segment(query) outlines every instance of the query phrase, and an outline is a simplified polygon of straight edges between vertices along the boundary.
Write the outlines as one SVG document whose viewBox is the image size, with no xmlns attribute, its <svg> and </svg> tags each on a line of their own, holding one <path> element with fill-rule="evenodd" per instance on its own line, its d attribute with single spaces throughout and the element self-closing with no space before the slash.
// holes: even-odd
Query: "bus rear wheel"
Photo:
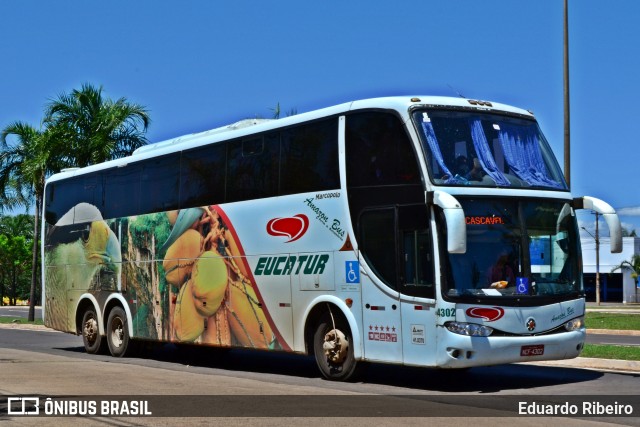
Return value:
<svg viewBox="0 0 640 427">
<path fill-rule="evenodd" d="M 323 376 L 327 379 L 337 381 L 345 381 L 352 378 L 356 372 L 357 364 L 354 354 L 352 333 L 346 320 L 342 315 L 333 314 L 333 320 L 330 313 L 325 313 L 318 322 L 315 329 L 313 345 L 315 358 L 318 366 Z"/>
<path fill-rule="evenodd" d="M 83 342 L 85 349 L 88 354 L 98 354 L 103 353 L 106 349 L 106 343 L 102 335 L 100 334 L 98 322 L 98 318 L 94 309 L 92 308 L 88 308 L 83 315 L 82 326 L 82 331 Z"/>
<path fill-rule="evenodd" d="M 130 339 L 128 330 L 127 319 L 125 312 L 121 307 L 114 307 L 111 311 L 108 318 L 106 333 L 109 350 L 112 356 L 117 357 L 124 357 L 127 353 L 127 351 L 130 346 Z"/>
</svg>

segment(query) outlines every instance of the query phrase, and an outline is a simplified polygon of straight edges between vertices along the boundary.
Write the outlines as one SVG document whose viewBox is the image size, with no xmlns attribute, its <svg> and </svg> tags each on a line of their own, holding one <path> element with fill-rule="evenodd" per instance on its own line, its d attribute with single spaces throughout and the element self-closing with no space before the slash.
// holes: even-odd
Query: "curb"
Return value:
<svg viewBox="0 0 640 427">
<path fill-rule="evenodd" d="M 578 357 L 574 359 L 550 361 L 530 362 L 522 362 L 522 364 L 529 364 L 543 366 L 576 368 L 608 371 L 636 373 L 640 372 L 640 361 L 633 361 L 610 359 L 603 359 L 582 357 Z"/>
<path fill-rule="evenodd" d="M 597 334 L 613 335 L 636 336 L 640 336 L 640 331 L 636 330 L 618 330 L 596 329 L 587 329 L 587 334 L 592 334 L 599 335 Z"/>
<path fill-rule="evenodd" d="M 47 331 L 56 332 L 56 331 L 47 327 L 43 325 L 30 324 L 26 323 L 0 323 L 0 328 L 8 329 L 25 330 L 32 330 Z"/>
</svg>

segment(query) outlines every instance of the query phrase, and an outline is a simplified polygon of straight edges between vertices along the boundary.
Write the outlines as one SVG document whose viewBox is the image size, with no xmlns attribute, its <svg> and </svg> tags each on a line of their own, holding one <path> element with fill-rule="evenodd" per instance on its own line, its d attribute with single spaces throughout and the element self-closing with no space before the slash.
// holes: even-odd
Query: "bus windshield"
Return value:
<svg viewBox="0 0 640 427">
<path fill-rule="evenodd" d="M 430 176 L 433 184 L 451 186 L 467 186 L 545 189 L 566 191 L 567 187 L 560 168 L 536 121 L 527 117 L 469 111 L 437 109 L 421 109 L 413 112 L 413 119 L 420 135 L 424 151 L 428 161 Z"/>
<path fill-rule="evenodd" d="M 467 250 L 465 254 L 449 254 L 447 279 L 443 289 L 444 298 L 462 300 L 471 298 L 475 301 L 486 298 L 495 299 L 514 298 L 519 301 L 534 300 L 544 297 L 553 299 L 574 298 L 582 294 L 582 285 L 579 258 L 579 241 L 575 216 L 568 203 L 542 200 L 520 201 L 501 199 L 471 199 L 460 197 L 460 201 L 465 211 L 467 227 Z"/>
</svg>

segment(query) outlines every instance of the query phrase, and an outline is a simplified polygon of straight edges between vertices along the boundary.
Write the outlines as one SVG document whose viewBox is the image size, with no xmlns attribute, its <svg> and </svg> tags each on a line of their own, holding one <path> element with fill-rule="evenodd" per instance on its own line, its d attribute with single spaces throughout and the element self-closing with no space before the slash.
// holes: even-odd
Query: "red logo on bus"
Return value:
<svg viewBox="0 0 640 427">
<path fill-rule="evenodd" d="M 303 236 L 307 230 L 309 225 L 309 221 L 307 216 L 303 214 L 299 214 L 292 217 L 278 218 L 271 219 L 267 224 L 266 229 L 269 235 L 276 236 L 284 236 L 290 239 L 284 243 L 288 243 L 297 240 Z"/>
<path fill-rule="evenodd" d="M 488 322 L 496 321 L 504 316 L 504 309 L 499 307 L 473 307 L 466 310 L 467 316 L 474 318 L 479 318 L 484 320 Z"/>
</svg>

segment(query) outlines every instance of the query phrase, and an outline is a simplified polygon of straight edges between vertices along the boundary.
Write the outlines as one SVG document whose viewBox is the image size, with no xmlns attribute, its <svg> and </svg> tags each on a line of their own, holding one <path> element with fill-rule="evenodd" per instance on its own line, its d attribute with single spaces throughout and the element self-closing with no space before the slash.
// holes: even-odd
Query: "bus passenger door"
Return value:
<svg viewBox="0 0 640 427">
<path fill-rule="evenodd" d="M 402 334 L 399 301 L 399 295 L 396 289 L 397 285 L 397 268 L 395 252 L 396 242 L 396 211 L 395 207 L 362 210 L 358 220 L 358 227 L 360 256 L 369 268 L 363 269 L 361 277 L 363 313 L 363 335 L 365 359 L 370 360 L 402 363 Z"/>
<path fill-rule="evenodd" d="M 399 270 L 400 309 L 402 318 L 403 342 L 403 363 L 409 365 L 432 365 L 435 361 L 435 328 L 436 324 L 434 262 L 433 251 L 428 210 L 425 205 L 413 205 L 398 208 Z"/>
</svg>

